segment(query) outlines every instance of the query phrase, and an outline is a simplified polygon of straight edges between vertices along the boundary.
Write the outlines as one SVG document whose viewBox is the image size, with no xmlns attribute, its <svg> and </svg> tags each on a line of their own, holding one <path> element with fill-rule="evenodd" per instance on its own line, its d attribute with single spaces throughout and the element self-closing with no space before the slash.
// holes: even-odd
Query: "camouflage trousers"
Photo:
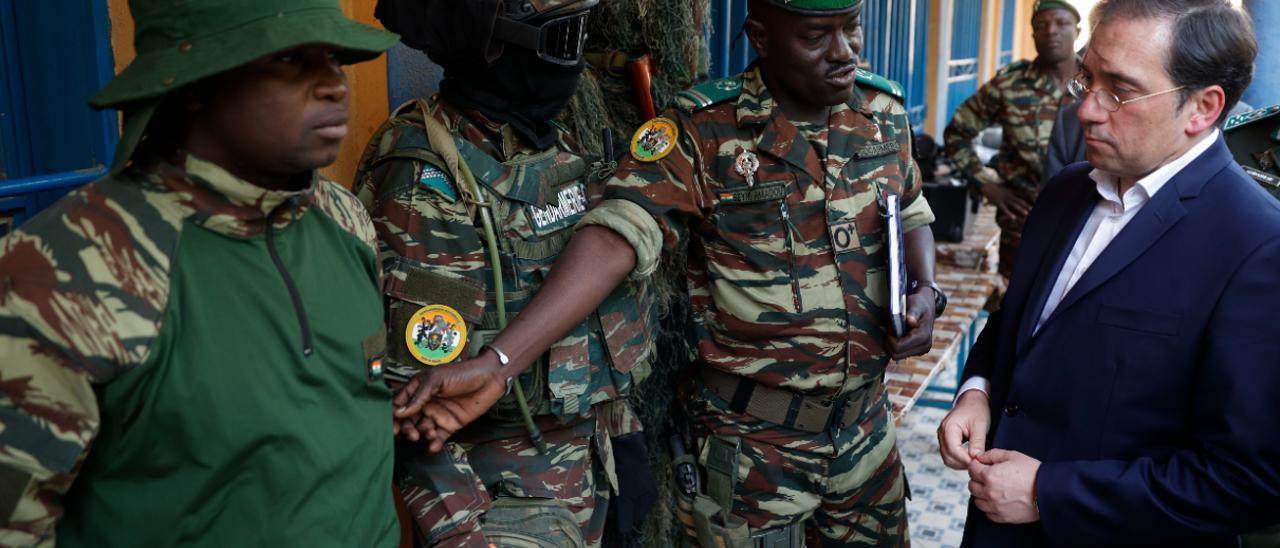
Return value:
<svg viewBox="0 0 1280 548">
<path fill-rule="evenodd" d="M 610 481 L 605 470 L 609 436 L 598 434 L 596 418 L 579 419 L 570 425 L 559 425 L 548 417 L 537 417 L 547 446 L 543 455 L 534 447 L 522 425 L 502 425 L 496 429 L 480 424 L 486 432 L 503 431 L 508 436 L 480 441 L 449 442 L 443 452 L 430 456 L 420 446 L 402 447 L 397 456 L 397 479 L 404 501 L 415 524 L 418 545 L 452 547 L 516 546 L 521 547 L 599 547 L 604 528 L 610 494 Z"/>
<path fill-rule="evenodd" d="M 1001 230 L 998 263 L 998 272 L 1007 279 L 1011 278 L 1017 251 L 1020 245 L 1022 234 L 1027 216 L 1018 217 L 1008 216 L 997 213 L 996 220 L 997 224 Z M 1017 195 L 1031 204 L 1035 203 L 1036 193 L 1019 187 L 1011 187 Z"/>
<path fill-rule="evenodd" d="M 762 539 L 769 531 L 802 523 L 804 544 L 808 546 L 855 546 L 878 547 L 909 546 L 905 499 L 907 495 L 906 479 L 896 444 L 896 431 L 886 405 L 880 405 L 876 412 L 882 415 L 868 419 L 863 423 L 884 425 L 862 437 L 858 443 L 837 454 L 824 454 L 762 441 L 756 437 L 770 432 L 757 431 L 739 438 L 713 433 L 702 446 L 697 460 L 708 473 L 708 487 L 711 483 L 712 454 L 718 452 L 714 447 L 734 447 L 736 462 L 732 493 L 732 514 L 745 521 L 755 545 L 778 545 Z"/>
</svg>

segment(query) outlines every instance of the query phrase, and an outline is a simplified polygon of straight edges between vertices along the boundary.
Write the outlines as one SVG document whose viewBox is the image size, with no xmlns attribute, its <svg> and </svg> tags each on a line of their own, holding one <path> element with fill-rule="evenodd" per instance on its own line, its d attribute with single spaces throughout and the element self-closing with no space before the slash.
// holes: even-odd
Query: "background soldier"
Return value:
<svg viewBox="0 0 1280 548">
<path fill-rule="evenodd" d="M 933 318 L 944 302 L 933 281 L 932 212 L 920 196 L 921 180 L 911 156 L 911 134 L 897 85 L 855 68 L 862 41 L 860 1 L 752 0 L 746 29 L 760 60 L 744 74 L 698 87 L 682 96 L 681 107 L 645 124 L 633 138 L 632 153 L 606 187 L 605 200 L 588 213 L 537 297 L 495 340 L 512 358 L 504 367 L 489 353 L 431 376 L 410 401 L 400 392 L 398 416 L 426 409 L 426 437 L 439 441 L 477 416 L 477 410 L 501 393 L 504 378 L 528 365 L 555 339 L 624 280 L 649 277 L 664 256 L 686 255 L 697 382 L 685 403 L 700 429 L 699 460 L 706 469 L 706 494 L 684 499 L 682 520 L 703 546 L 861 544 L 881 546 L 906 543 L 905 482 L 896 449 L 893 423 L 881 382 L 888 359 L 924 353 L 930 347 Z M 901 194 L 908 269 L 918 286 L 908 299 L 910 331 L 900 340 L 889 336 L 886 319 L 888 302 L 883 195 Z M 669 146 L 649 150 L 638 138 L 650 130 L 673 133 Z"/>
<path fill-rule="evenodd" d="M 1255 110 L 1232 116 L 1226 122 L 1224 128 L 1224 136 L 1236 160 L 1252 178 L 1274 197 L 1280 198 L 1280 104 L 1269 107 Z"/>
<path fill-rule="evenodd" d="M 377 13 L 387 27 L 403 32 L 405 44 L 422 50 L 446 70 L 439 95 L 405 104 L 372 138 L 358 174 L 359 193 L 374 218 L 383 252 L 389 310 L 388 343 L 390 370 L 407 379 L 425 368 L 404 343 L 416 311 L 428 305 L 447 305 L 469 327 L 468 354 L 504 362 L 522 349 L 489 341 L 507 316 L 516 317 L 539 288 L 599 188 L 601 164 L 589 164 L 571 135 L 553 119 L 574 93 L 581 72 L 585 18 L 596 1 L 558 0 L 534 3 L 507 3 L 503 13 L 494 1 L 382 1 Z M 623 529 L 642 518 L 654 493 L 638 422 L 622 398 L 648 373 L 655 319 L 645 284 L 623 284 L 593 309 L 572 317 L 572 326 L 557 332 L 550 350 L 528 358 L 538 363 L 517 379 L 516 395 L 528 394 L 527 412 L 506 380 L 477 392 L 484 418 L 447 445 L 407 444 L 401 448 L 399 484 L 422 540 L 431 545 L 482 546 L 527 542 L 556 547 L 600 544 L 611 491 L 624 495 L 617 518 Z M 420 439 L 412 418 L 401 432 L 411 440 Z M 442 365 L 424 372 L 429 379 L 458 365 Z"/>
<path fill-rule="evenodd" d="M 1079 32 L 1080 14 L 1069 2 L 1062 0 L 1038 0 L 1033 11 L 1032 25 L 1037 57 L 1032 63 L 1024 60 L 1010 64 L 958 107 L 944 133 L 945 150 L 978 191 L 998 208 L 997 221 L 1001 229 L 999 271 L 1007 278 L 1010 274 L 1025 218 L 1036 198 L 1039 184 L 1044 176 L 1043 163 L 1058 111 L 1073 100 L 1065 91 L 1067 82 L 1078 70 L 1078 59 L 1073 48 Z M 973 141 L 983 129 L 997 125 L 1003 128 L 1002 144 L 996 158 L 997 166 L 995 171 L 983 165 L 975 150 Z"/>
<path fill-rule="evenodd" d="M 124 133 L 111 174 L 70 194 L 0 241 L 0 431 L 0 546 L 53 545 L 66 546 L 397 546 L 398 530 L 388 486 L 392 478 L 392 432 L 387 420 L 390 393 L 371 365 L 382 331 L 373 227 L 354 195 L 313 171 L 334 161 L 347 127 L 349 91 L 341 64 L 374 58 L 395 42 L 395 35 L 345 19 L 337 0 L 132 0 L 138 57 L 90 101 L 94 107 L 124 110 Z"/>
</svg>

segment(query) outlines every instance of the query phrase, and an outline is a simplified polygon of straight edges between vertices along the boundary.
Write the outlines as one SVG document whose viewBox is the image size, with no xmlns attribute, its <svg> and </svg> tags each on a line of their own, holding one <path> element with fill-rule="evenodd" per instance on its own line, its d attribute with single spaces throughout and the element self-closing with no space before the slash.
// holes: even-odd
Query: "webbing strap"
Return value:
<svg viewBox="0 0 1280 548">
<path fill-rule="evenodd" d="M 711 436 L 708 441 L 707 474 L 707 494 L 728 513 L 732 511 L 733 494 L 736 488 L 738 465 L 738 458 L 741 449 L 740 438 L 723 438 L 719 436 Z"/>
<path fill-rule="evenodd" d="M 754 532 L 751 536 L 753 548 L 803 548 L 805 544 L 804 539 L 804 522 L 795 522 L 785 526 Z"/>
</svg>

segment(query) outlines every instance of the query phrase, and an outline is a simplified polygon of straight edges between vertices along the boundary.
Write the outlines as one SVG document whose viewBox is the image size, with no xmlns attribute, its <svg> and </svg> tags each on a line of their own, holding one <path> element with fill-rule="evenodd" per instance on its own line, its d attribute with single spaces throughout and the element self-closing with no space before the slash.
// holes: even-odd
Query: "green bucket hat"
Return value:
<svg viewBox="0 0 1280 548">
<path fill-rule="evenodd" d="M 795 13 L 820 16 L 845 14 L 851 12 L 861 4 L 863 0 L 767 0 L 768 3 L 784 10 Z"/>
<path fill-rule="evenodd" d="M 1069 2 L 1065 0 L 1037 0 L 1033 9 L 1033 16 L 1042 11 L 1054 9 L 1063 9 L 1068 11 L 1073 14 L 1078 22 L 1081 21 L 1081 16 L 1078 10 Z"/>
<path fill-rule="evenodd" d="M 397 34 L 350 20 L 342 13 L 339 0 L 128 0 L 135 25 L 134 43 L 138 55 L 121 73 L 88 100 L 95 109 L 115 108 L 124 111 L 124 127 L 113 165 L 113 172 L 126 164 L 158 104 L 170 92 L 207 77 L 239 67 L 268 54 L 309 43 L 328 44 L 348 51 L 343 62 L 351 63 L 374 59 L 398 40 Z"/>
</svg>

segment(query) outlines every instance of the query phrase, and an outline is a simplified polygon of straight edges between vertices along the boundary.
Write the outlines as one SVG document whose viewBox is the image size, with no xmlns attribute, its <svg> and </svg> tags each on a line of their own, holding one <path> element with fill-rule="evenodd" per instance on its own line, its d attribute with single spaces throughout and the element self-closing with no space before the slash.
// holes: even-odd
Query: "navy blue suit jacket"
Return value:
<svg viewBox="0 0 1280 548">
<path fill-rule="evenodd" d="M 971 504 L 966 529 L 967 546 L 1122 545 L 1141 543 L 1200 546 L 1235 546 L 1237 533 L 1280 521 L 1280 314 L 1280 204 L 1263 193 L 1236 164 L 1221 138 L 1162 187 L 1105 249 L 1033 336 L 1034 327 L 1066 258 L 1098 198 L 1088 163 L 1072 164 L 1046 184 L 1027 222 L 1012 278 L 1000 312 L 993 315 L 971 353 L 964 376 L 982 375 L 991 381 L 992 425 L 987 447 L 1017 450 L 1042 461 L 1036 481 L 1041 522 L 1018 526 L 995 524 Z"/>
</svg>

